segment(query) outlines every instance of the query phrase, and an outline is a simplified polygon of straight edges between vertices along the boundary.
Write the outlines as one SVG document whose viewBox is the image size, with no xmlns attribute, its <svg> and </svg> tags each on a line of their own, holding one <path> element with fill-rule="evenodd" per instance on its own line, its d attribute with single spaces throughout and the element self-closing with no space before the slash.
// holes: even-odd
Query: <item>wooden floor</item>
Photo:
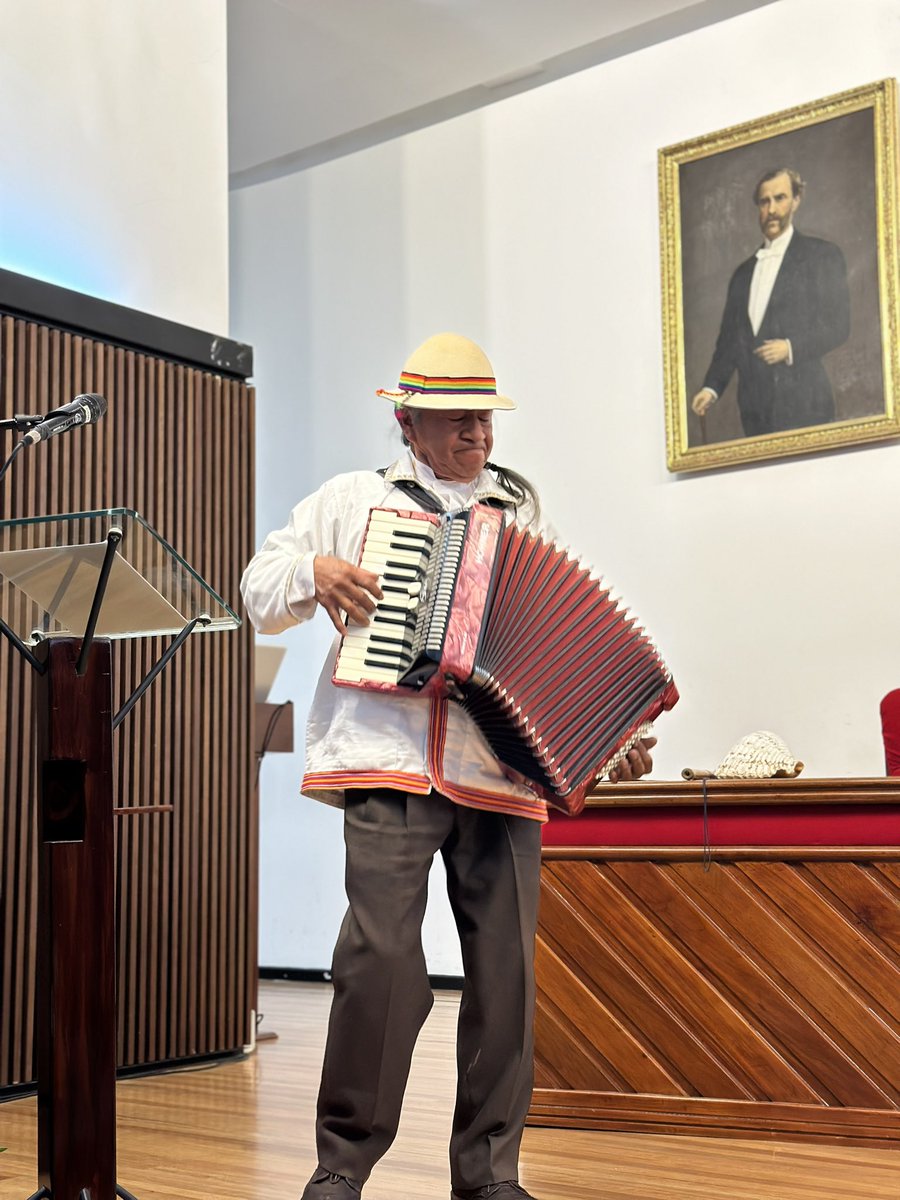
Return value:
<svg viewBox="0 0 900 1200">
<path fill-rule="evenodd" d="M 278 1040 L 261 1042 L 256 1053 L 242 1063 L 123 1082 L 118 1087 L 119 1140 L 119 1182 L 140 1200 L 259 1200 L 276 1197 L 296 1200 L 314 1165 L 313 1114 L 330 992 L 326 985 L 265 983 L 261 991 L 262 1029 L 278 1032 Z M 900 1194 L 900 1152 L 796 1144 L 528 1129 L 523 1144 L 520 1179 L 541 1200 L 899 1200 Z M 453 1049 L 457 996 L 442 992 L 419 1042 L 399 1137 L 366 1186 L 364 1200 L 448 1200 L 449 1180 L 445 1151 L 454 1086 Z M 0 1200 L 25 1200 L 35 1189 L 36 1102 L 29 1098 L 0 1106 L 0 1194 Z"/>
</svg>

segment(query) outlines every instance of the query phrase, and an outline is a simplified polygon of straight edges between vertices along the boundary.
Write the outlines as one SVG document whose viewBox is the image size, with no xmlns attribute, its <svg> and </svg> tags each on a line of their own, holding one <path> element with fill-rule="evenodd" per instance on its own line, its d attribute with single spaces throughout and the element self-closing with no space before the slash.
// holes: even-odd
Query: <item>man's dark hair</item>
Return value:
<svg viewBox="0 0 900 1200">
<path fill-rule="evenodd" d="M 791 180 L 793 198 L 801 198 L 806 188 L 806 184 L 797 171 L 787 167 L 779 167 L 769 171 L 759 179 L 754 190 L 753 197 L 754 203 L 758 203 L 759 191 L 762 184 L 769 181 L 782 174 L 786 174 Z"/>
</svg>

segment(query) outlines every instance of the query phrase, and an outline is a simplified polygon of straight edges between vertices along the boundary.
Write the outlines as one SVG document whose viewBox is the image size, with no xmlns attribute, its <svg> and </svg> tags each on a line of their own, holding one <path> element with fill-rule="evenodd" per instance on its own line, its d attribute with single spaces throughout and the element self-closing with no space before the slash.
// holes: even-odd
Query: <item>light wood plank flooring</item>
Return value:
<svg viewBox="0 0 900 1200">
<path fill-rule="evenodd" d="M 264 983 L 261 990 L 262 1029 L 279 1033 L 278 1040 L 261 1042 L 256 1053 L 241 1063 L 122 1082 L 118 1087 L 119 1182 L 142 1200 L 260 1200 L 277 1196 L 295 1200 L 314 1166 L 313 1115 L 330 993 L 326 985 Z M 826 1146 L 540 1129 L 527 1129 L 521 1159 L 521 1181 L 543 1200 L 900 1200 L 900 1152 Z M 454 1086 L 454 1042 L 457 996 L 441 993 L 419 1042 L 399 1137 L 366 1186 L 364 1200 L 447 1200 L 450 1180 L 445 1156 Z M 0 1157 L 0 1200 L 25 1200 L 35 1189 L 36 1102 L 29 1098 L 0 1106 L 0 1144 L 8 1148 Z"/>
</svg>

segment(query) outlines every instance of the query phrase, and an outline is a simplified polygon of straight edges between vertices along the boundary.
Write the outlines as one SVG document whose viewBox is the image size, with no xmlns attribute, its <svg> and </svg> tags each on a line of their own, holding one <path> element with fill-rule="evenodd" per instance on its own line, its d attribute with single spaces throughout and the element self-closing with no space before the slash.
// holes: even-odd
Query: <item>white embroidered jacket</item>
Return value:
<svg viewBox="0 0 900 1200">
<path fill-rule="evenodd" d="M 333 685 L 331 678 L 339 642 L 337 634 L 323 667 L 308 718 L 303 793 L 340 807 L 346 787 L 391 787 L 424 794 L 435 789 L 462 805 L 546 820 L 546 804 L 525 787 L 508 779 L 475 724 L 457 703 L 416 693 L 398 696 Z M 449 497 L 439 482 L 429 487 L 421 467 L 406 454 L 381 475 L 372 470 L 336 475 L 294 508 L 286 527 L 269 535 L 244 572 L 240 589 L 252 623 L 261 634 L 275 634 L 312 617 L 316 609 L 312 564 L 316 554 L 331 555 L 357 563 L 370 507 L 422 510 L 422 505 L 394 484 L 403 479 L 423 485 L 445 509 Z M 468 504 L 496 499 L 512 505 L 513 499 L 486 470 L 478 478 Z M 505 509 L 509 517 L 538 531 L 531 505 Z"/>
</svg>

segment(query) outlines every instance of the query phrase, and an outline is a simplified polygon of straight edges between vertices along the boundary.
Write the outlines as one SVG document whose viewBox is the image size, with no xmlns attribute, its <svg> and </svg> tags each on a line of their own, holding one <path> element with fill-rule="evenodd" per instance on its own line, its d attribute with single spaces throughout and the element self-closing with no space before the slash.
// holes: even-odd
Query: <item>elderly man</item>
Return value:
<svg viewBox="0 0 900 1200">
<path fill-rule="evenodd" d="M 849 298 L 846 267 L 842 251 L 831 242 L 801 234 L 792 224 L 806 186 L 795 170 L 780 167 L 763 176 L 753 194 L 765 243 L 754 255 L 739 266 L 732 276 L 714 355 L 702 387 L 692 399 L 692 410 L 702 417 L 723 392 L 735 369 L 738 373 L 738 402 L 744 433 L 749 437 L 832 422 L 836 417 L 832 386 L 821 358 L 844 342 L 849 334 Z"/>
<path fill-rule="evenodd" d="M 438 851 L 445 862 L 449 899 L 460 936 L 465 978 L 458 1027 L 458 1084 L 450 1147 L 452 1200 L 528 1200 L 517 1180 L 519 1147 L 532 1088 L 534 983 L 533 964 L 544 804 L 529 789 L 509 780 L 465 710 L 445 699 L 413 693 L 403 697 L 331 684 L 338 638 L 322 672 L 308 722 L 304 794 L 344 807 L 348 907 L 333 959 L 334 991 L 318 1105 L 317 1130 L 318 1166 L 301 1200 L 357 1200 L 371 1171 L 395 1138 L 415 1041 L 433 1002 L 421 941 L 429 869 Z M 392 399 L 407 451 L 385 471 L 365 470 L 337 476 L 294 508 L 287 527 L 269 536 L 244 573 L 241 593 L 259 631 L 273 634 L 310 617 L 320 604 L 342 635 L 349 623 L 366 623 L 383 594 L 379 577 L 357 565 L 370 507 L 446 512 L 482 503 L 498 506 L 512 519 L 539 528 L 538 496 L 523 477 L 488 462 L 493 446 L 492 411 L 516 406 L 498 392 L 490 363 L 478 346 L 457 334 L 441 334 L 427 340 L 405 363 L 398 390 L 378 393 Z M 631 751 L 616 777 L 637 778 L 651 767 L 649 738 Z"/>
</svg>

